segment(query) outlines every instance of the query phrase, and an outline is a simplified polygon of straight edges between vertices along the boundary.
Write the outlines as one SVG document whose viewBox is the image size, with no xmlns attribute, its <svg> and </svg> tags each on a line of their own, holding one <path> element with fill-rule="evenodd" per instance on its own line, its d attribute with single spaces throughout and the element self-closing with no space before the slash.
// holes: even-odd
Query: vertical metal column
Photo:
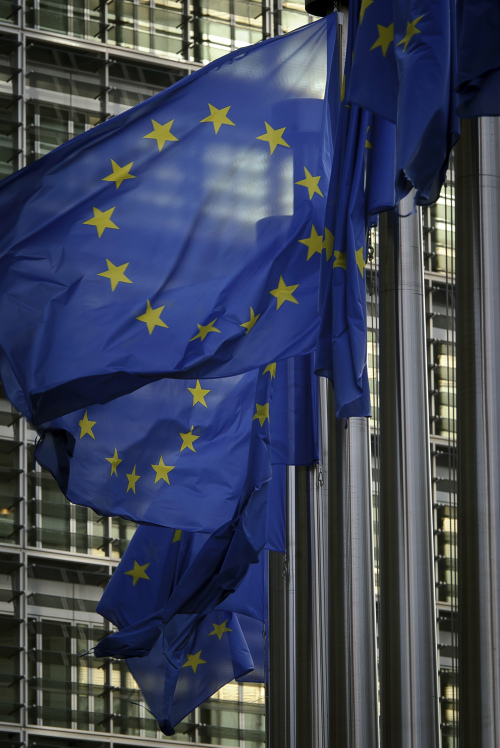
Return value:
<svg viewBox="0 0 500 748">
<path fill-rule="evenodd" d="M 378 699 L 372 509 L 370 432 L 368 418 L 353 418 L 340 422 L 330 415 L 329 440 L 328 444 L 330 501 L 329 549 L 331 574 L 330 614 L 331 660 L 330 685 L 330 728 L 333 743 L 350 748 L 378 747 L 379 743 L 378 716 Z"/>
<path fill-rule="evenodd" d="M 270 552 L 269 557 L 268 588 L 269 592 L 268 603 L 268 623 L 267 632 L 270 676 L 266 691 L 266 748 L 287 748 L 291 745 L 290 738 L 290 721 L 289 717 L 290 707 L 290 683 L 289 660 L 287 654 L 289 650 L 286 609 L 286 573 L 285 556 L 277 552 Z"/>
<path fill-rule="evenodd" d="M 462 135 L 456 150 L 456 258 L 457 322 L 458 562 L 459 630 L 459 748 L 489 748 L 500 745 L 500 378 L 500 122 L 497 117 L 462 121 Z"/>
<path fill-rule="evenodd" d="M 334 744 L 349 748 L 378 748 L 378 714 L 370 456 L 369 419 L 350 419 L 349 426 L 335 420 L 331 384 L 320 379 L 320 400 L 323 460 L 319 467 L 289 469 L 287 536 L 287 552 L 284 577 L 278 555 L 270 576 L 270 616 L 269 633 L 271 666 L 268 729 L 269 748 L 327 748 Z"/>
<path fill-rule="evenodd" d="M 312 748 L 328 748 L 324 737 L 328 735 L 326 710 L 321 706 L 328 691 L 326 681 L 320 674 L 326 666 L 326 656 L 319 657 L 318 631 L 324 635 L 325 616 L 321 615 L 320 608 L 328 598 L 328 588 L 317 577 L 318 550 L 316 546 L 317 534 L 311 526 L 317 467 L 289 467 L 287 482 L 287 552 L 285 557 L 272 553 L 270 569 L 269 645 L 271 664 L 267 736 L 270 748 L 301 748 L 306 745 Z"/>
<path fill-rule="evenodd" d="M 423 264 L 419 213 L 401 219 L 393 212 L 381 216 L 380 249 L 380 421 L 381 426 L 380 485 L 380 605 L 379 630 L 381 699 L 381 741 L 384 748 L 435 748 L 439 745 L 435 592 L 429 443 L 427 374 L 426 359 Z M 413 195 L 400 202 L 400 214 L 410 214 L 413 207 Z"/>
</svg>

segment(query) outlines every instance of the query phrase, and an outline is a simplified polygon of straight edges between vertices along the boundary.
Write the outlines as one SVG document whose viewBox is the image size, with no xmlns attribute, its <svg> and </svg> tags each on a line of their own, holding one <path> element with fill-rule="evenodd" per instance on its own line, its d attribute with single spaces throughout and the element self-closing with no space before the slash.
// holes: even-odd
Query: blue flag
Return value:
<svg viewBox="0 0 500 748">
<path fill-rule="evenodd" d="M 103 516 L 121 516 L 134 521 L 193 531 L 211 532 L 233 518 L 243 489 L 254 421 L 271 423 L 271 463 L 308 465 L 318 459 L 317 382 L 312 370 L 312 357 L 308 355 L 270 364 L 262 371 L 252 371 L 238 376 L 208 380 L 159 380 L 103 405 L 96 405 L 59 418 L 39 429 L 41 437 L 35 448 L 36 460 L 52 473 L 62 491 L 71 502 L 89 507 Z M 275 483 L 272 490 L 271 512 L 274 506 Z M 278 525 L 283 525 L 279 514 Z"/>
<path fill-rule="evenodd" d="M 455 1 L 436 2 L 432 0 L 377 0 L 365 1 L 360 5 L 359 26 L 354 49 L 352 73 L 347 96 L 348 100 L 385 118 L 397 125 L 395 179 L 398 200 L 408 193 L 413 186 L 416 190 L 416 203 L 423 205 L 431 203 L 437 199 L 446 174 L 450 151 L 458 138 L 459 122 L 456 114 L 455 75 L 456 42 L 455 37 Z"/>
<path fill-rule="evenodd" d="M 127 665 L 140 688 L 150 710 L 157 720 L 161 730 L 167 735 L 175 733 L 175 725 L 222 687 L 234 679 L 250 680 L 256 682 L 251 676 L 256 665 L 239 616 L 231 612 L 215 611 L 202 619 L 184 648 L 183 665 L 173 668 L 164 654 L 161 640 L 157 640 L 152 650 L 146 657 L 127 660 Z M 262 623 L 249 619 L 261 633 L 260 646 L 262 643 Z"/>
<path fill-rule="evenodd" d="M 183 573 L 182 583 L 176 585 L 167 599 L 162 601 L 157 609 L 105 639 L 96 650 L 96 654 L 120 657 L 144 656 L 151 651 L 161 631 L 168 657 L 178 660 L 176 652 L 181 651 L 203 615 L 208 614 L 239 586 L 251 564 L 257 563 L 260 553 L 266 544 L 267 501 L 269 484 L 271 475 L 269 432 L 269 418 L 263 414 L 252 421 L 245 481 L 232 518 L 209 535 L 196 556 L 196 562 L 191 563 Z M 269 387 L 268 378 L 260 377 L 259 382 L 265 399 Z M 267 401 L 259 397 L 260 402 Z"/>
<path fill-rule="evenodd" d="M 10 400 L 37 426 L 61 415 L 107 401 L 165 376 L 193 378 L 231 376 L 314 348 L 318 328 L 317 289 L 333 143 L 336 102 L 327 94 L 337 83 L 336 17 L 332 15 L 294 32 L 234 52 L 191 74 L 164 92 L 72 140 L 0 183 L 0 375 Z"/>
<path fill-rule="evenodd" d="M 35 450 L 36 459 L 53 474 L 66 497 L 74 503 L 87 506 L 104 516 L 121 516 L 135 521 L 194 531 L 211 532 L 233 518 L 246 481 L 251 439 L 254 423 L 269 423 L 272 375 L 269 369 L 263 372 L 253 371 L 237 376 L 212 380 L 160 380 L 105 404 L 93 406 L 57 419 L 42 429 L 42 438 Z"/>
<path fill-rule="evenodd" d="M 277 362 L 272 393 L 271 416 L 271 458 L 273 465 L 309 465 L 319 460 L 318 430 L 318 381 L 314 373 L 314 356 L 311 354 L 306 356 L 294 357 Z"/>
<path fill-rule="evenodd" d="M 365 166 L 365 153 L 371 117 L 356 106 L 348 106 L 343 96 L 341 104 L 332 171 L 327 201 L 329 209 L 329 242 L 322 260 L 322 285 L 321 292 L 322 318 L 316 358 L 316 371 L 329 377 L 333 382 L 336 412 L 339 417 L 358 416 L 369 416 L 371 412 L 367 367 L 366 312 L 366 224 L 364 186 Z M 351 52 L 357 24 L 351 22 L 348 37 L 343 92 L 350 76 Z M 349 370 L 349 377 L 344 379 L 342 373 Z"/>
<path fill-rule="evenodd" d="M 188 638 L 174 649 L 164 637 L 158 637 L 146 656 L 127 659 L 127 663 L 143 694 L 150 709 L 166 734 L 172 734 L 175 725 L 197 706 L 230 680 L 246 676 L 260 683 L 265 678 L 263 626 L 267 616 L 267 558 L 262 553 L 260 562 L 252 565 L 237 591 L 225 599 L 218 609 L 198 619 Z M 197 555 L 209 538 L 205 535 L 163 528 L 139 526 L 104 593 L 96 610 L 122 630 L 156 611 L 173 593 L 177 585 L 184 585 L 184 574 L 197 562 Z"/>
<path fill-rule="evenodd" d="M 458 61 L 457 86 L 459 106 L 458 113 L 463 117 L 493 116 L 500 115 L 500 5 L 497 0 L 457 0 L 457 30 L 458 46 L 457 53 Z"/>
</svg>

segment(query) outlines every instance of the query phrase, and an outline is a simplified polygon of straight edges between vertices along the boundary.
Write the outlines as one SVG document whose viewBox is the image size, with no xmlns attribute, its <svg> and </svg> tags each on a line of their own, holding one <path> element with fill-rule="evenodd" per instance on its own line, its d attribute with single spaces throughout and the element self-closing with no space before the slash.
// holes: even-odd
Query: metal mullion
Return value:
<svg viewBox="0 0 500 748">
<path fill-rule="evenodd" d="M 235 0 L 230 0 L 230 11 L 229 15 L 230 33 L 230 38 L 231 50 L 234 50 L 236 47 L 236 41 L 235 26 L 236 22 L 235 20 L 236 16 L 235 11 Z"/>
<path fill-rule="evenodd" d="M 131 0 L 133 4 L 133 49 L 139 49 L 139 0 Z"/>
<path fill-rule="evenodd" d="M 71 665 L 70 663 L 71 684 L 78 684 L 78 669 L 74 662 L 74 658 L 77 654 L 76 649 L 76 641 L 72 629 L 72 622 L 65 620 L 60 620 L 60 624 L 64 624 L 69 627 L 70 645 L 70 657 Z M 78 693 L 72 690 L 70 696 L 70 705 L 71 711 L 74 715 L 78 710 Z M 77 720 L 71 719 L 71 729 L 74 730 L 78 729 L 78 724 Z"/>
<path fill-rule="evenodd" d="M 67 9 L 68 31 L 68 36 L 72 36 L 74 35 L 74 31 L 73 18 L 74 20 L 73 7 L 72 2 L 67 1 Z"/>
<path fill-rule="evenodd" d="M 18 423 L 18 439 L 23 443 L 20 447 L 19 466 L 23 471 L 19 476 L 18 495 L 23 497 L 18 509 L 18 519 L 21 526 L 19 531 L 20 555 L 21 566 L 18 571 L 19 587 L 24 593 L 17 599 L 17 617 L 22 621 L 19 625 L 19 645 L 22 649 L 20 655 L 20 674 L 19 693 L 21 706 L 20 717 L 20 725 L 26 725 L 28 720 L 27 709 L 28 700 L 27 687 L 28 664 L 27 659 L 28 644 L 27 639 L 27 619 L 26 615 L 27 607 L 26 597 L 27 583 L 26 542 L 27 510 L 26 504 L 27 488 L 27 479 L 26 470 L 27 462 L 26 429 L 26 422 L 23 417 Z"/>
<path fill-rule="evenodd" d="M 36 722 L 36 726 L 42 726 L 42 721 L 41 714 L 43 707 L 43 691 L 37 685 L 36 696 L 36 705 L 37 709 Z M 36 632 L 35 636 L 36 644 L 36 651 L 42 653 L 43 653 L 43 639 L 41 629 L 41 621 L 40 616 L 36 616 Z M 43 664 L 42 657 L 36 659 L 35 667 L 37 682 L 41 682 L 43 675 Z"/>
</svg>

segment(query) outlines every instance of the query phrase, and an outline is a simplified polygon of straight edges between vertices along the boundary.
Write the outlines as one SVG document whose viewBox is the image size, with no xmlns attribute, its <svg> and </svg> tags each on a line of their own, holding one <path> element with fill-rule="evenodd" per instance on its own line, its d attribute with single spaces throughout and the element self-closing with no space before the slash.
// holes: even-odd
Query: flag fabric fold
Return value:
<svg viewBox="0 0 500 748">
<path fill-rule="evenodd" d="M 234 377 L 211 380 L 191 380 L 163 379 L 102 405 L 95 405 L 55 420 L 41 429 L 41 438 L 35 449 L 35 459 L 52 473 L 66 497 L 74 503 L 84 505 L 105 516 L 120 516 L 137 522 L 161 525 L 191 531 L 212 532 L 233 518 L 245 482 L 253 424 L 257 421 L 269 420 L 273 380 L 270 373 L 256 370 Z"/>
<path fill-rule="evenodd" d="M 366 311 L 366 221 L 364 182 L 365 174 L 365 159 L 371 116 L 354 105 L 348 105 L 344 96 L 341 102 L 328 198 L 329 231 L 327 249 L 323 257 L 320 293 L 321 323 L 315 360 L 316 372 L 332 379 L 335 398 L 335 409 L 338 417 L 369 416 L 371 411 L 367 366 Z M 351 52 L 356 34 L 356 23 L 349 23 L 343 91 L 348 84 L 351 73 Z M 350 372 L 347 378 L 342 377 L 346 369 Z"/>
<path fill-rule="evenodd" d="M 175 725 L 196 707 L 229 681 L 247 676 L 255 682 L 263 682 L 265 678 L 263 626 L 267 616 L 267 556 L 262 552 L 257 563 L 252 564 L 236 592 L 228 596 L 217 609 L 197 617 L 186 637 L 170 641 L 168 627 L 164 628 L 162 637 L 158 627 L 155 641 L 142 656 L 128 658 L 127 663 L 161 729 L 167 734 L 173 734 Z M 185 574 L 201 572 L 198 555 L 209 539 L 206 535 L 157 527 L 139 526 L 107 587 L 97 608 L 98 612 L 122 630 L 126 630 L 148 617 L 155 617 L 158 607 L 163 607 L 178 587 L 186 584 Z M 181 628 L 190 617 L 192 623 L 195 617 L 178 615 Z M 97 656 L 104 654 L 105 641 L 94 649 Z"/>
<path fill-rule="evenodd" d="M 96 405 L 59 418 L 39 429 L 41 436 L 35 447 L 35 459 L 52 473 L 62 491 L 71 502 L 89 507 L 103 516 L 120 516 L 141 523 L 153 524 L 195 532 L 211 533 L 234 517 L 244 485 L 254 422 L 270 424 L 271 460 L 273 464 L 308 465 L 318 460 L 317 385 L 310 355 L 272 363 L 263 369 L 228 378 L 193 380 L 163 379 L 102 405 Z M 276 479 L 271 492 L 271 510 L 274 505 Z M 283 521 L 277 516 L 278 527 Z"/>
<path fill-rule="evenodd" d="M 457 50 L 458 64 L 457 81 L 458 103 L 458 114 L 463 117 L 494 116 L 500 115 L 500 6 L 497 0 L 457 0 L 457 32 L 458 46 Z"/>
<path fill-rule="evenodd" d="M 198 624 L 201 617 L 209 613 L 237 588 L 246 574 L 250 565 L 258 562 L 259 555 L 266 543 L 267 502 L 271 473 L 269 431 L 269 417 L 253 418 L 245 481 L 232 518 L 207 536 L 193 563 L 188 565 L 182 576 L 182 584 L 177 584 L 158 608 L 103 640 L 96 649 L 96 654 L 119 657 L 144 656 L 152 649 L 161 631 L 163 636 L 165 655 L 174 663 L 179 662 L 177 653 L 182 648 Z M 269 402 L 269 378 L 260 376 L 259 384 L 263 396 L 258 399 L 263 403 Z"/>
<path fill-rule="evenodd" d="M 331 16 L 296 31 L 232 53 L 193 73 L 162 93 L 66 143 L 0 183 L 0 320 L 0 374 L 9 398 L 35 425 L 119 396 L 166 376 L 192 378 L 232 376 L 288 356 L 313 351 L 318 328 L 317 291 L 320 260 L 324 245 L 326 201 L 331 164 L 336 103 L 328 88 L 337 89 L 336 16 Z"/>
<path fill-rule="evenodd" d="M 455 93 L 456 57 L 455 1 L 437 2 L 433 0 L 379 0 L 362 3 L 359 15 L 359 27 L 354 49 L 352 72 L 347 94 L 348 100 L 383 117 L 396 124 L 396 148 L 395 179 L 398 201 L 414 187 L 416 191 L 416 203 L 422 206 L 436 201 L 445 178 L 450 152 L 458 138 L 459 130 Z"/>
</svg>

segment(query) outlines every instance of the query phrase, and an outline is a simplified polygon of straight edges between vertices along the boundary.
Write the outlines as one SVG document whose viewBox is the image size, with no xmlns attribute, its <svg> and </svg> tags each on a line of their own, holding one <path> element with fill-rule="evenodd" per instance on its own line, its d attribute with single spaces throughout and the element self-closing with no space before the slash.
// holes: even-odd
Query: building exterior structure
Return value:
<svg viewBox="0 0 500 748">
<path fill-rule="evenodd" d="M 33 463 L 34 430 L 12 408 L 0 390 L 0 748 L 120 748 L 169 744 L 145 709 L 125 664 L 78 657 L 107 632 L 106 624 L 93 610 L 133 531 L 133 524 L 120 519 L 97 518 L 91 511 L 64 501 L 52 478 Z M 63 3 L 59 0 L 0 1 L 0 178 L 31 162 L 59 144 L 152 95 L 201 66 L 231 50 L 298 27 L 308 20 L 302 4 L 277 0 L 270 7 L 259 0 L 75 0 Z M 423 211 L 429 379 L 429 392 L 440 669 L 442 748 L 456 746 L 456 667 L 454 622 L 456 615 L 455 423 L 453 249 L 454 197 L 452 173 L 439 202 Z M 183 722 L 172 741 L 258 748 L 265 743 L 263 686 L 230 684 Z M 372 324 L 369 344 L 373 397 L 372 446 L 376 541 L 377 537 L 377 408 L 377 258 L 375 254 L 368 275 L 368 301 Z"/>
</svg>

